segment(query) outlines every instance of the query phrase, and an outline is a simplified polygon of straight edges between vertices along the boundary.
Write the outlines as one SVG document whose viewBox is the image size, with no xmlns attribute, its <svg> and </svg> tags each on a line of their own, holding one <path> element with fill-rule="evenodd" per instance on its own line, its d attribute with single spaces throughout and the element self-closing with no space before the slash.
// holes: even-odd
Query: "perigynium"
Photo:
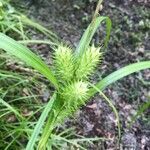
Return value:
<svg viewBox="0 0 150 150">
<path fill-rule="evenodd" d="M 61 95 L 64 99 L 65 107 L 69 109 L 74 110 L 77 108 L 78 108 L 79 105 L 81 105 L 85 104 L 84 100 L 86 100 L 88 95 L 88 83 L 86 82 L 80 81 L 76 81 L 72 83 L 71 83 L 64 88 L 61 94 Z"/>
<path fill-rule="evenodd" d="M 54 60 L 55 70 L 57 78 L 59 81 L 59 82 L 63 83 L 70 82 L 73 77 L 74 73 L 74 61 L 72 49 L 66 46 L 61 45 L 60 44 L 56 50 L 55 49 L 54 56 Z"/>
<path fill-rule="evenodd" d="M 79 80 L 83 79 L 81 80 L 88 80 L 89 77 L 91 77 L 89 76 L 93 74 L 98 64 L 99 63 L 102 56 L 102 53 L 100 51 L 100 47 L 95 47 L 94 44 L 92 46 L 88 48 L 86 52 L 85 52 L 81 58 L 79 56 L 79 59 L 77 61 L 77 67 L 76 72 L 75 74 L 77 79 Z"/>
</svg>

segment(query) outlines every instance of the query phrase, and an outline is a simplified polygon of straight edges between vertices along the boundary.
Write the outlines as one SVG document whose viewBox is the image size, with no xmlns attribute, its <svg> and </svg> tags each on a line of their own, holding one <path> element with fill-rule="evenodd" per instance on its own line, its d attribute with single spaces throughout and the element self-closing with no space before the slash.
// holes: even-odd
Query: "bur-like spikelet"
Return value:
<svg viewBox="0 0 150 150">
<path fill-rule="evenodd" d="M 78 108 L 76 107 L 82 104 L 84 104 L 84 100 L 86 100 L 88 96 L 88 83 L 81 81 L 77 81 L 71 84 L 66 86 L 63 90 L 62 94 L 63 98 L 65 101 L 66 105 L 69 109 L 73 109 Z"/>
<path fill-rule="evenodd" d="M 75 74 L 76 74 L 76 78 L 80 80 L 88 79 L 88 78 L 94 71 L 96 67 L 100 61 L 101 57 L 102 57 L 102 53 L 100 51 L 100 47 L 96 48 L 93 44 L 92 46 L 88 48 L 88 49 L 83 55 L 77 62 L 77 65 L 79 66 L 77 66 Z"/>
<path fill-rule="evenodd" d="M 72 49 L 66 46 L 60 45 L 57 50 L 55 50 L 54 56 L 54 60 L 56 75 L 57 76 L 59 81 L 62 82 L 66 82 L 71 81 L 72 78 L 74 74 L 74 61 Z"/>
</svg>

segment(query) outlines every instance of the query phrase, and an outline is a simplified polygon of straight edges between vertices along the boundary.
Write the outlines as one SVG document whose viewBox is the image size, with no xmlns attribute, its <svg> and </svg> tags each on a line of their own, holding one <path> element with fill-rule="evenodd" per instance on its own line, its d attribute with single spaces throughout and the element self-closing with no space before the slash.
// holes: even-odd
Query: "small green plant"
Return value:
<svg viewBox="0 0 150 150">
<path fill-rule="evenodd" d="M 118 114 L 115 108 L 111 102 L 102 92 L 105 88 L 114 82 L 132 73 L 145 69 L 150 68 L 150 61 L 139 62 L 137 63 L 131 64 L 116 71 L 106 77 L 100 81 L 94 86 L 90 81 L 90 77 L 94 72 L 97 66 L 102 60 L 102 56 L 101 47 L 99 46 L 96 47 L 93 43 L 90 47 L 91 40 L 96 30 L 101 24 L 102 22 L 106 21 L 107 31 L 107 35 L 104 42 L 104 46 L 106 47 L 109 38 L 111 25 L 111 20 L 107 17 L 99 16 L 98 12 L 101 1 L 99 1 L 93 19 L 91 23 L 86 30 L 82 37 L 76 50 L 74 50 L 67 46 L 63 44 L 56 47 L 53 55 L 54 61 L 53 68 L 50 69 L 42 60 L 27 48 L 7 36 L 3 34 L 0 34 L 0 48 L 6 51 L 10 54 L 15 56 L 23 61 L 32 67 L 37 70 L 49 80 L 53 85 L 55 89 L 54 93 L 44 110 L 31 136 L 27 145 L 26 150 L 33 150 L 38 141 L 38 145 L 37 149 L 42 150 L 46 149 L 49 138 L 53 138 L 53 132 L 54 128 L 66 118 L 73 115 L 73 113 L 86 103 L 92 97 L 97 93 L 98 93 L 106 100 L 113 110 L 118 120 L 118 128 L 120 128 Z M 118 132 L 120 137 L 120 129 Z M 44 125 L 44 129 L 42 129 Z M 36 140 L 40 138 L 40 140 Z"/>
<path fill-rule="evenodd" d="M 30 39 L 29 38 L 26 34 L 25 32 L 27 28 L 28 27 L 33 28 L 39 31 L 45 35 L 46 35 L 49 40 L 49 42 L 53 43 L 58 44 L 59 41 L 57 35 L 51 31 L 47 29 L 41 25 L 31 20 L 21 13 L 14 8 L 11 4 L 11 0 L 0 0 L 0 32 L 2 32 L 6 34 L 11 33 L 11 37 L 13 35 L 15 38 L 14 33 L 16 33 L 21 37 L 19 38 L 26 41 Z M 29 42 L 31 42 L 30 40 Z"/>
<path fill-rule="evenodd" d="M 22 28 L 24 28 L 21 20 L 20 17 L 19 13 L 10 5 L 10 1 L 8 0 L 4 1 L 6 0 L 0 0 L 0 31 L 4 33 L 5 33 L 13 31 L 13 32 L 18 34 L 21 35 L 22 38 L 25 39 L 27 38 L 24 33 L 24 29 Z"/>
</svg>

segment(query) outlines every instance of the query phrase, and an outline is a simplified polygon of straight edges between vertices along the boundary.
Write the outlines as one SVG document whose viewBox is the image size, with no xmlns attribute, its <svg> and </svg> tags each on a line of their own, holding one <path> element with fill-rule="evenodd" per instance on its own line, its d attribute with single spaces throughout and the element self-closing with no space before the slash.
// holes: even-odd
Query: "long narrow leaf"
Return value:
<svg viewBox="0 0 150 150">
<path fill-rule="evenodd" d="M 51 99 L 50 101 L 49 99 L 49 101 L 41 115 L 35 127 L 31 137 L 26 147 L 26 150 L 33 150 L 33 148 L 35 144 L 40 132 L 41 132 L 42 127 L 44 124 L 47 117 L 49 113 L 53 107 L 53 104 L 56 98 L 56 94 L 54 94 Z"/>
<path fill-rule="evenodd" d="M 52 42 L 59 43 L 59 39 L 56 34 L 46 28 L 39 24 L 31 20 L 22 14 L 20 14 L 20 18 L 23 23 L 24 24 L 34 28 L 38 30 L 44 34 L 49 37 Z"/>
<path fill-rule="evenodd" d="M 14 108 L 2 99 L 0 97 L 0 103 L 6 107 L 17 116 L 21 118 L 22 120 L 23 118 L 23 116 Z"/>
<path fill-rule="evenodd" d="M 1 33 L 0 34 L 0 48 L 3 49 L 12 55 L 13 55 L 25 62 L 26 64 L 34 68 L 40 72 L 42 74 L 49 79 L 50 83 L 51 81 L 55 87 L 58 88 L 58 86 L 57 81 L 52 72 L 44 62 L 37 56 L 26 47 L 20 44 L 14 40 L 7 36 Z"/>
<path fill-rule="evenodd" d="M 94 23 L 92 22 L 88 27 L 84 33 L 76 50 L 77 55 L 80 56 L 84 53 L 89 45 L 96 31 L 103 21 L 106 21 L 106 28 L 107 34 L 105 39 L 104 46 L 106 47 L 110 36 L 111 24 L 111 19 L 110 21 L 109 17 L 100 16 L 96 18 L 95 19 Z"/>
<path fill-rule="evenodd" d="M 10 74 L 6 74 L 0 73 L 0 79 L 1 81 L 1 77 L 6 78 L 12 78 L 20 80 L 22 80 L 20 77 L 11 75 Z"/>
<path fill-rule="evenodd" d="M 150 61 L 142 61 L 144 62 L 140 62 L 129 65 L 118 70 L 112 73 L 103 79 L 95 85 L 96 87 L 102 91 L 103 90 L 108 86 L 118 80 L 122 78 L 135 72 L 137 72 L 141 70 L 150 68 Z M 97 93 L 97 91 L 93 88 L 92 87 L 89 91 L 89 93 L 90 97 Z"/>
</svg>

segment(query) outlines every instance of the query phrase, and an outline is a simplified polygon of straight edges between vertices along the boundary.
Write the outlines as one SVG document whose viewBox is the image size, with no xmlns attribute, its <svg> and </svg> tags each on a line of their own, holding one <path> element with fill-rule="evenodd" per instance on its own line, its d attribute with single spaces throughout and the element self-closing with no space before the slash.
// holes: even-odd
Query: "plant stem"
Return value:
<svg viewBox="0 0 150 150">
<path fill-rule="evenodd" d="M 104 0 L 99 0 L 97 5 L 96 8 L 95 12 L 94 13 L 92 21 L 96 20 L 95 19 L 99 13 L 101 6 L 101 5 L 103 1 Z"/>
<path fill-rule="evenodd" d="M 49 136 L 50 136 L 53 129 L 53 124 L 52 126 L 53 122 L 52 116 L 50 116 L 47 121 L 45 127 L 41 138 L 38 145 L 38 150 L 45 150 L 46 148 L 46 144 L 48 140 Z"/>
<path fill-rule="evenodd" d="M 60 99 L 58 99 L 60 98 L 56 99 L 54 106 L 54 111 L 49 113 L 51 114 L 50 115 L 46 123 L 44 130 L 42 134 L 42 136 L 39 142 L 38 147 L 37 149 L 40 150 L 46 150 L 46 145 L 48 141 L 49 137 L 50 137 L 53 130 L 56 125 L 59 114 L 61 113 L 64 108 L 64 105 L 62 104 L 60 104 Z"/>
</svg>

